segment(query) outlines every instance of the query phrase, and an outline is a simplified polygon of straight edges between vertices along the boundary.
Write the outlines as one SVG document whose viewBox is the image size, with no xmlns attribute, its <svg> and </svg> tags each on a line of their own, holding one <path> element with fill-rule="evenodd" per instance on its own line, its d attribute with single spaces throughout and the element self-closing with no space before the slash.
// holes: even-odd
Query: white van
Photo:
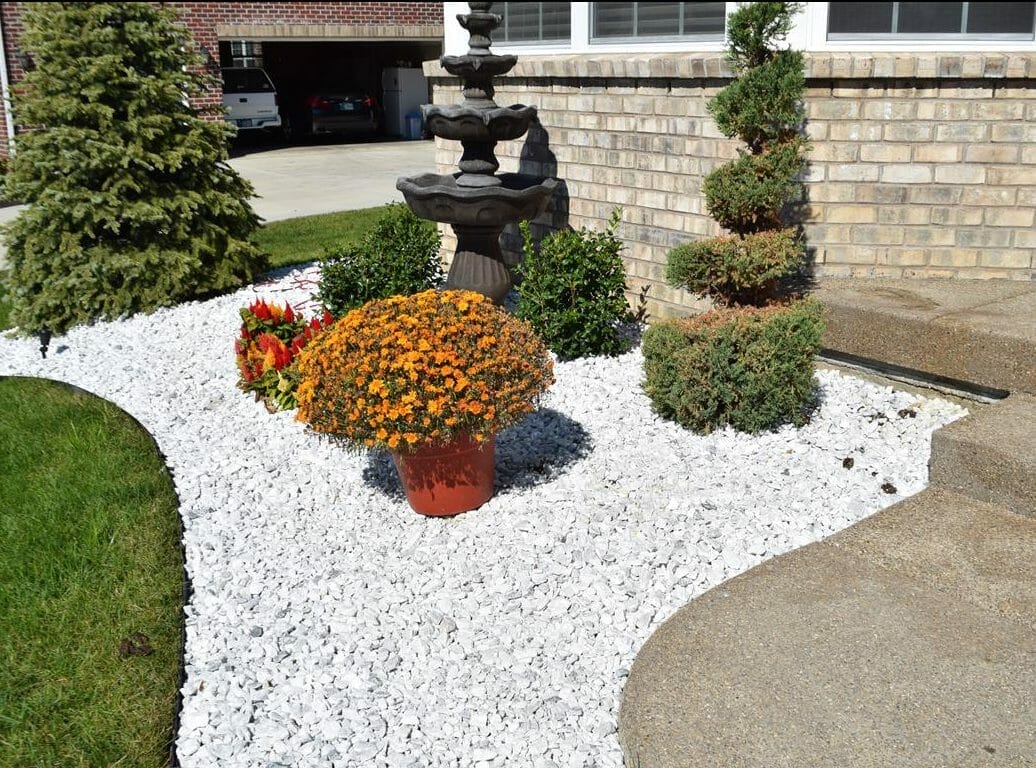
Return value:
<svg viewBox="0 0 1036 768">
<path fill-rule="evenodd" d="M 254 67 L 235 67 L 222 69 L 223 89 L 223 103 L 226 109 L 226 119 L 240 130 L 270 129 L 281 129 L 281 119 L 278 108 L 276 89 L 272 81 L 263 69 Z"/>
</svg>

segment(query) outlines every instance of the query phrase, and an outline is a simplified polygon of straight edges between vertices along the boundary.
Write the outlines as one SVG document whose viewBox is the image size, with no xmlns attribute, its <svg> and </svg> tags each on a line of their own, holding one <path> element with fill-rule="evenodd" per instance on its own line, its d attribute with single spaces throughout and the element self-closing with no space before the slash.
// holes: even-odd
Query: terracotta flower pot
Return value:
<svg viewBox="0 0 1036 768">
<path fill-rule="evenodd" d="M 411 454 L 392 453 L 392 458 L 411 507 L 419 513 L 431 516 L 450 516 L 475 509 L 492 497 L 494 488 L 495 450 L 495 437 L 479 445 L 465 435 L 448 445 L 423 447 Z"/>
</svg>

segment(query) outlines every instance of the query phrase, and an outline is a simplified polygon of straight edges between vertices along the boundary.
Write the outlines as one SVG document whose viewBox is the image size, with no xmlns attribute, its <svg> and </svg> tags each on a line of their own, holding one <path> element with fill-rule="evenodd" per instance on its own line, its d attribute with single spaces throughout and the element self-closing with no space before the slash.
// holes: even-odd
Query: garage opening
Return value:
<svg viewBox="0 0 1036 768">
<path fill-rule="evenodd" d="M 225 66 L 256 66 L 264 68 L 275 85 L 282 118 L 290 121 L 296 137 L 326 132 L 352 133 L 344 110 L 359 112 L 366 109 L 362 101 L 370 98 L 376 111 L 376 121 L 371 127 L 358 120 L 353 121 L 359 133 L 367 131 L 375 136 L 417 138 L 408 134 L 414 127 L 406 118 L 423 104 L 430 103 L 430 88 L 420 69 L 424 61 L 439 58 L 442 52 L 442 41 L 380 40 L 374 42 L 338 41 L 235 41 L 220 41 L 220 57 Z"/>
</svg>

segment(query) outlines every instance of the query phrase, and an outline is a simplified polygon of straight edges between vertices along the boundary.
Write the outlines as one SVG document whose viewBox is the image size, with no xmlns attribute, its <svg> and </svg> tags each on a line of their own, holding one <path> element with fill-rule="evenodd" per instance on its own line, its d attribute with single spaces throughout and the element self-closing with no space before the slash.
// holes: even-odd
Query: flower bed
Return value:
<svg viewBox="0 0 1036 768">
<path fill-rule="evenodd" d="M 178 754 L 183 767 L 282 762 L 299 766 L 364 765 L 380 756 L 427 765 L 622 765 L 614 730 L 619 697 L 632 657 L 654 628 L 692 597 L 773 555 L 829 535 L 925 486 L 930 431 L 962 414 L 957 407 L 822 370 L 820 410 L 808 425 L 750 437 L 725 428 L 703 438 L 656 417 L 642 391 L 640 350 L 615 358 L 595 358 L 555 364 L 556 384 L 544 398 L 541 409 L 497 439 L 497 495 L 477 511 L 448 522 L 415 516 L 396 492 L 390 464 L 384 457 L 350 454 L 304 429 L 289 413 L 268 415 L 235 390 L 237 372 L 224 342 L 240 323 L 238 311 L 254 294 L 242 293 L 75 331 L 54 341 L 51 356 L 41 361 L 34 341 L 0 339 L 0 372 L 52 376 L 92 390 L 132 413 L 155 435 L 174 475 L 185 525 L 187 563 L 195 588 L 188 615 L 187 680 Z M 298 302 L 307 297 L 287 279 L 258 289 L 268 300 Z"/>
</svg>

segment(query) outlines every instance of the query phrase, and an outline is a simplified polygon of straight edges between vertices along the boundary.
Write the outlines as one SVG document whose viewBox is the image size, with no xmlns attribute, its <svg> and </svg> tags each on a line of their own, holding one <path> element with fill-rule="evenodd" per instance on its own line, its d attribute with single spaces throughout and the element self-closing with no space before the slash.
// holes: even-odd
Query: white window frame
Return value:
<svg viewBox="0 0 1036 768">
<path fill-rule="evenodd" d="M 504 41 L 496 42 L 495 38 L 503 26 L 503 21 L 500 26 L 493 33 L 494 38 L 493 49 L 495 50 L 499 47 L 524 47 L 528 46 L 537 48 L 546 46 L 549 47 L 567 46 L 569 42 L 562 39 L 515 41 Z M 570 39 L 572 34 L 572 19 L 570 14 L 570 31 L 569 33 Z M 499 9 L 494 7 L 493 12 L 499 12 Z M 542 27 L 542 17 L 541 19 L 541 29 Z"/>
<path fill-rule="evenodd" d="M 682 35 L 639 35 L 604 37 L 593 37 L 594 7 L 595 3 L 589 2 L 588 24 L 590 43 L 595 49 L 599 49 L 602 45 L 611 45 L 615 44 L 637 46 L 647 43 L 682 43 L 685 47 L 689 44 L 696 46 L 705 43 L 721 43 L 725 40 L 726 26 L 724 19 L 724 28 L 717 36 L 713 34 L 707 35 L 696 34 Z M 726 7 L 724 18 L 729 17 L 730 9 Z"/>
<path fill-rule="evenodd" d="M 932 52 L 965 52 L 978 51 L 1003 52 L 1036 51 L 1036 40 L 976 39 L 945 37 L 938 39 L 905 38 L 827 39 L 828 2 L 807 2 L 802 13 L 796 17 L 795 25 L 788 36 L 788 44 L 793 48 L 807 52 Z M 522 56 L 546 56 L 564 54 L 680 52 L 722 52 L 726 46 L 723 40 L 706 41 L 687 38 L 661 42 L 638 38 L 614 42 L 591 42 L 590 2 L 571 2 L 571 41 L 519 44 L 493 42 L 493 52 L 500 54 L 514 54 Z M 468 33 L 456 23 L 456 15 L 469 13 L 467 3 L 444 1 L 444 54 L 461 55 L 467 52 Z M 740 2 L 726 2 L 727 17 L 740 6 Z"/>
<path fill-rule="evenodd" d="M 1012 39 L 999 38 L 989 35 L 982 39 L 969 38 L 952 35 L 929 35 L 912 37 L 908 34 L 841 37 L 829 40 L 827 34 L 828 2 L 807 2 L 797 24 L 795 39 L 788 37 L 793 46 L 809 51 L 835 51 L 902 52 L 906 51 L 921 52 L 938 51 L 958 52 L 981 51 L 1005 52 L 1036 51 L 1036 40 Z"/>
<path fill-rule="evenodd" d="M 964 1 L 961 19 L 961 31 L 952 33 L 948 32 L 940 33 L 905 33 L 901 32 L 877 33 L 838 33 L 832 38 L 828 32 L 828 40 L 839 42 L 864 39 L 870 41 L 897 41 L 905 38 L 914 42 L 924 40 L 935 40 L 945 43 L 972 40 L 976 40 L 992 42 L 1019 41 L 1032 41 L 1036 36 L 1031 28 L 1028 33 L 968 33 L 963 30 L 965 18 L 971 3 Z M 897 9 L 894 3 L 892 25 L 896 26 Z"/>
<path fill-rule="evenodd" d="M 723 40 L 703 40 L 691 38 L 682 38 L 661 40 L 649 38 L 591 41 L 591 2 L 572 2 L 570 16 L 571 40 L 521 43 L 505 43 L 494 41 L 492 48 L 494 53 L 532 56 L 562 53 L 569 54 L 641 52 L 723 51 L 725 44 Z M 466 2 L 444 2 L 444 52 L 448 55 L 461 55 L 467 51 L 467 33 L 456 23 L 456 15 L 469 13 Z M 737 8 L 738 2 L 726 2 L 726 17 Z"/>
</svg>

